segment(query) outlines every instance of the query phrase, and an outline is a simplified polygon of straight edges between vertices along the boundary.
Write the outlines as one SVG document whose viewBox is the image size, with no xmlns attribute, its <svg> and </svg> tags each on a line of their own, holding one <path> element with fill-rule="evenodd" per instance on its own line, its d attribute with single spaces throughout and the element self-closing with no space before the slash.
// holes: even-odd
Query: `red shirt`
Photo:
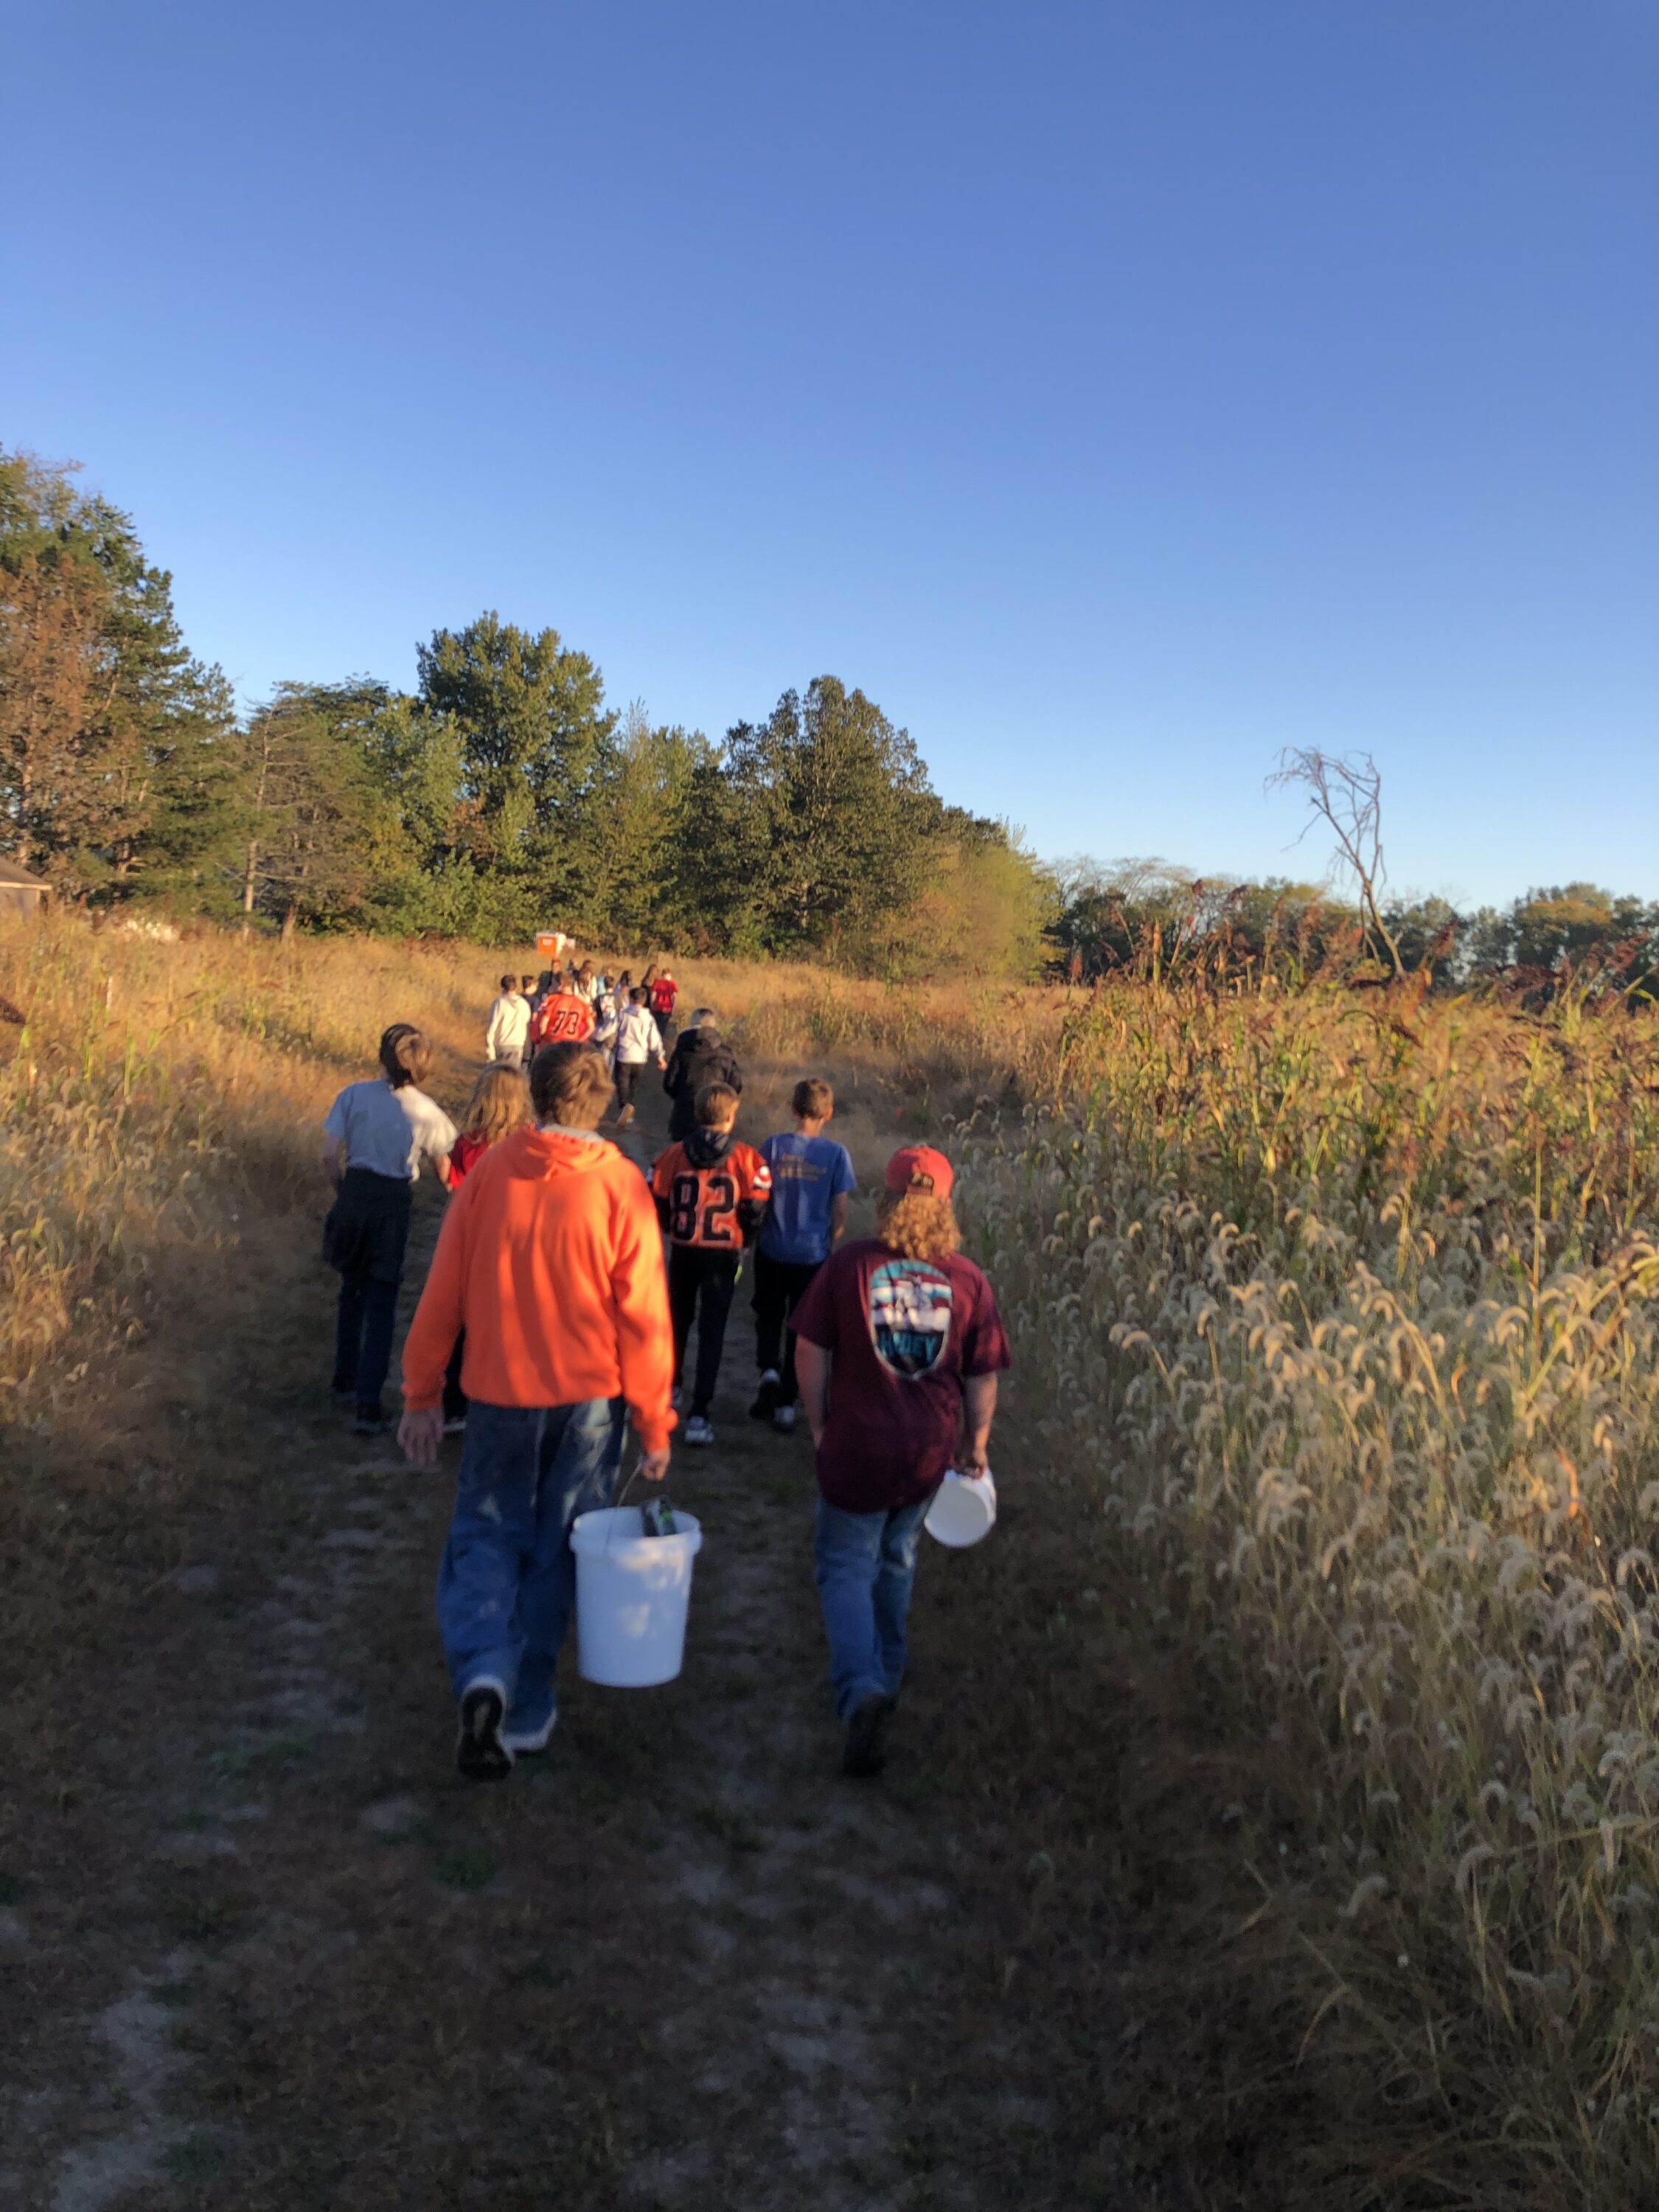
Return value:
<svg viewBox="0 0 1659 2212">
<path fill-rule="evenodd" d="M 650 995 L 650 1006 L 653 1014 L 671 1014 L 678 994 L 678 983 L 671 975 L 665 975 L 659 976 L 652 983 Z"/>
<path fill-rule="evenodd" d="M 981 1268 L 958 1253 L 939 1261 L 905 1260 L 874 1239 L 842 1245 L 824 1263 L 790 1315 L 790 1326 L 801 1337 L 834 1354 L 828 1420 L 816 1463 L 820 1490 L 828 1502 L 852 1513 L 896 1510 L 929 1496 L 952 1462 L 960 1431 L 963 1381 L 1008 1368 L 1012 1357 L 993 1291 Z"/>
<path fill-rule="evenodd" d="M 449 1155 L 449 1163 L 452 1187 L 461 1181 L 476 1161 L 488 1147 L 489 1139 L 483 1137 L 464 1133 L 458 1139 Z"/>
<path fill-rule="evenodd" d="M 684 1142 L 673 1144 L 655 1162 L 652 1177 L 652 1190 L 668 1207 L 667 1234 L 672 1243 L 708 1249 L 740 1251 L 745 1240 L 738 1206 L 755 1201 L 756 1217 L 771 1189 L 770 1168 L 758 1151 L 745 1143 L 735 1142 L 713 1164 L 699 1167 L 690 1157 Z"/>
<path fill-rule="evenodd" d="M 596 1024 L 593 1008 L 588 1000 L 567 991 L 549 994 L 536 1009 L 531 1024 L 531 1037 L 536 1044 L 568 1042 L 584 1042 L 592 1036 Z"/>
</svg>

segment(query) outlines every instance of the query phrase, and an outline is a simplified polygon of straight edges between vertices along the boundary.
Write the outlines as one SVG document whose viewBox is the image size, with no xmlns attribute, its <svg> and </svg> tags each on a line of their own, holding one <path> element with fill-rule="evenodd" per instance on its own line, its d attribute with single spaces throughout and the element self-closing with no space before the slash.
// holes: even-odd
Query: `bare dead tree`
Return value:
<svg viewBox="0 0 1659 2212">
<path fill-rule="evenodd" d="M 1386 879 L 1381 833 L 1381 775 L 1370 754 L 1361 753 L 1336 757 L 1316 748 L 1285 748 L 1280 752 L 1279 769 L 1267 779 L 1266 788 L 1296 788 L 1304 792 L 1310 813 L 1300 836 L 1322 818 L 1335 836 L 1340 860 L 1357 883 L 1368 937 L 1385 951 L 1395 979 L 1403 981 L 1406 972 L 1396 940 L 1384 923 L 1378 897 Z"/>
</svg>

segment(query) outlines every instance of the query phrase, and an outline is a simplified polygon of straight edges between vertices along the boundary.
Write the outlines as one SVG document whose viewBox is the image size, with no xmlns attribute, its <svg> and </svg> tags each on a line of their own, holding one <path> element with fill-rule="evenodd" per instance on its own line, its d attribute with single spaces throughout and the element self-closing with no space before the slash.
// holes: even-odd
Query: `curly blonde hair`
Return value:
<svg viewBox="0 0 1659 2212">
<path fill-rule="evenodd" d="M 960 1231 L 949 1199 L 935 1192 L 915 1189 L 900 1192 L 884 1191 L 877 1205 L 877 1231 L 879 1240 L 899 1256 L 926 1261 L 942 1260 L 960 1249 Z"/>
</svg>

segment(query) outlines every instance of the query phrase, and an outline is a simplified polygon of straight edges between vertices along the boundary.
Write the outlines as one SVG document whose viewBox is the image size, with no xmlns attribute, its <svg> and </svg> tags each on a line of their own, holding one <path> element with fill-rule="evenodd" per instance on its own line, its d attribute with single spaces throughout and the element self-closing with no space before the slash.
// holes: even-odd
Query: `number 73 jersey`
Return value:
<svg viewBox="0 0 1659 2212">
<path fill-rule="evenodd" d="M 702 1166 L 693 1162 L 684 1143 L 675 1143 L 656 1160 L 651 1185 L 660 1208 L 666 1211 L 667 1234 L 672 1243 L 709 1249 L 738 1251 L 760 1224 L 771 1191 L 770 1167 L 753 1146 L 736 1141 L 717 1161 Z"/>
</svg>

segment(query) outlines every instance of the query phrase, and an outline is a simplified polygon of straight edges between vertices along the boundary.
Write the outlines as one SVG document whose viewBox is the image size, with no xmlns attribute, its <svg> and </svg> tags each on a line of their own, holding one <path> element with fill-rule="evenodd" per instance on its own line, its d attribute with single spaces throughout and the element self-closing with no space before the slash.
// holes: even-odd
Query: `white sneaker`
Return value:
<svg viewBox="0 0 1659 2212">
<path fill-rule="evenodd" d="M 769 1385 L 775 1389 L 781 1379 L 778 1370 L 769 1368 L 763 1371 L 760 1379 L 760 1387 L 763 1389 Z"/>
<path fill-rule="evenodd" d="M 711 1445 L 715 1440 L 715 1433 L 710 1422 L 702 1415 L 693 1414 L 688 1419 L 684 1431 L 684 1442 L 689 1446 Z"/>
<path fill-rule="evenodd" d="M 784 1433 L 790 1433 L 796 1425 L 797 1407 L 793 1404 L 780 1404 L 773 1411 L 772 1424 L 775 1431 Z"/>
</svg>

